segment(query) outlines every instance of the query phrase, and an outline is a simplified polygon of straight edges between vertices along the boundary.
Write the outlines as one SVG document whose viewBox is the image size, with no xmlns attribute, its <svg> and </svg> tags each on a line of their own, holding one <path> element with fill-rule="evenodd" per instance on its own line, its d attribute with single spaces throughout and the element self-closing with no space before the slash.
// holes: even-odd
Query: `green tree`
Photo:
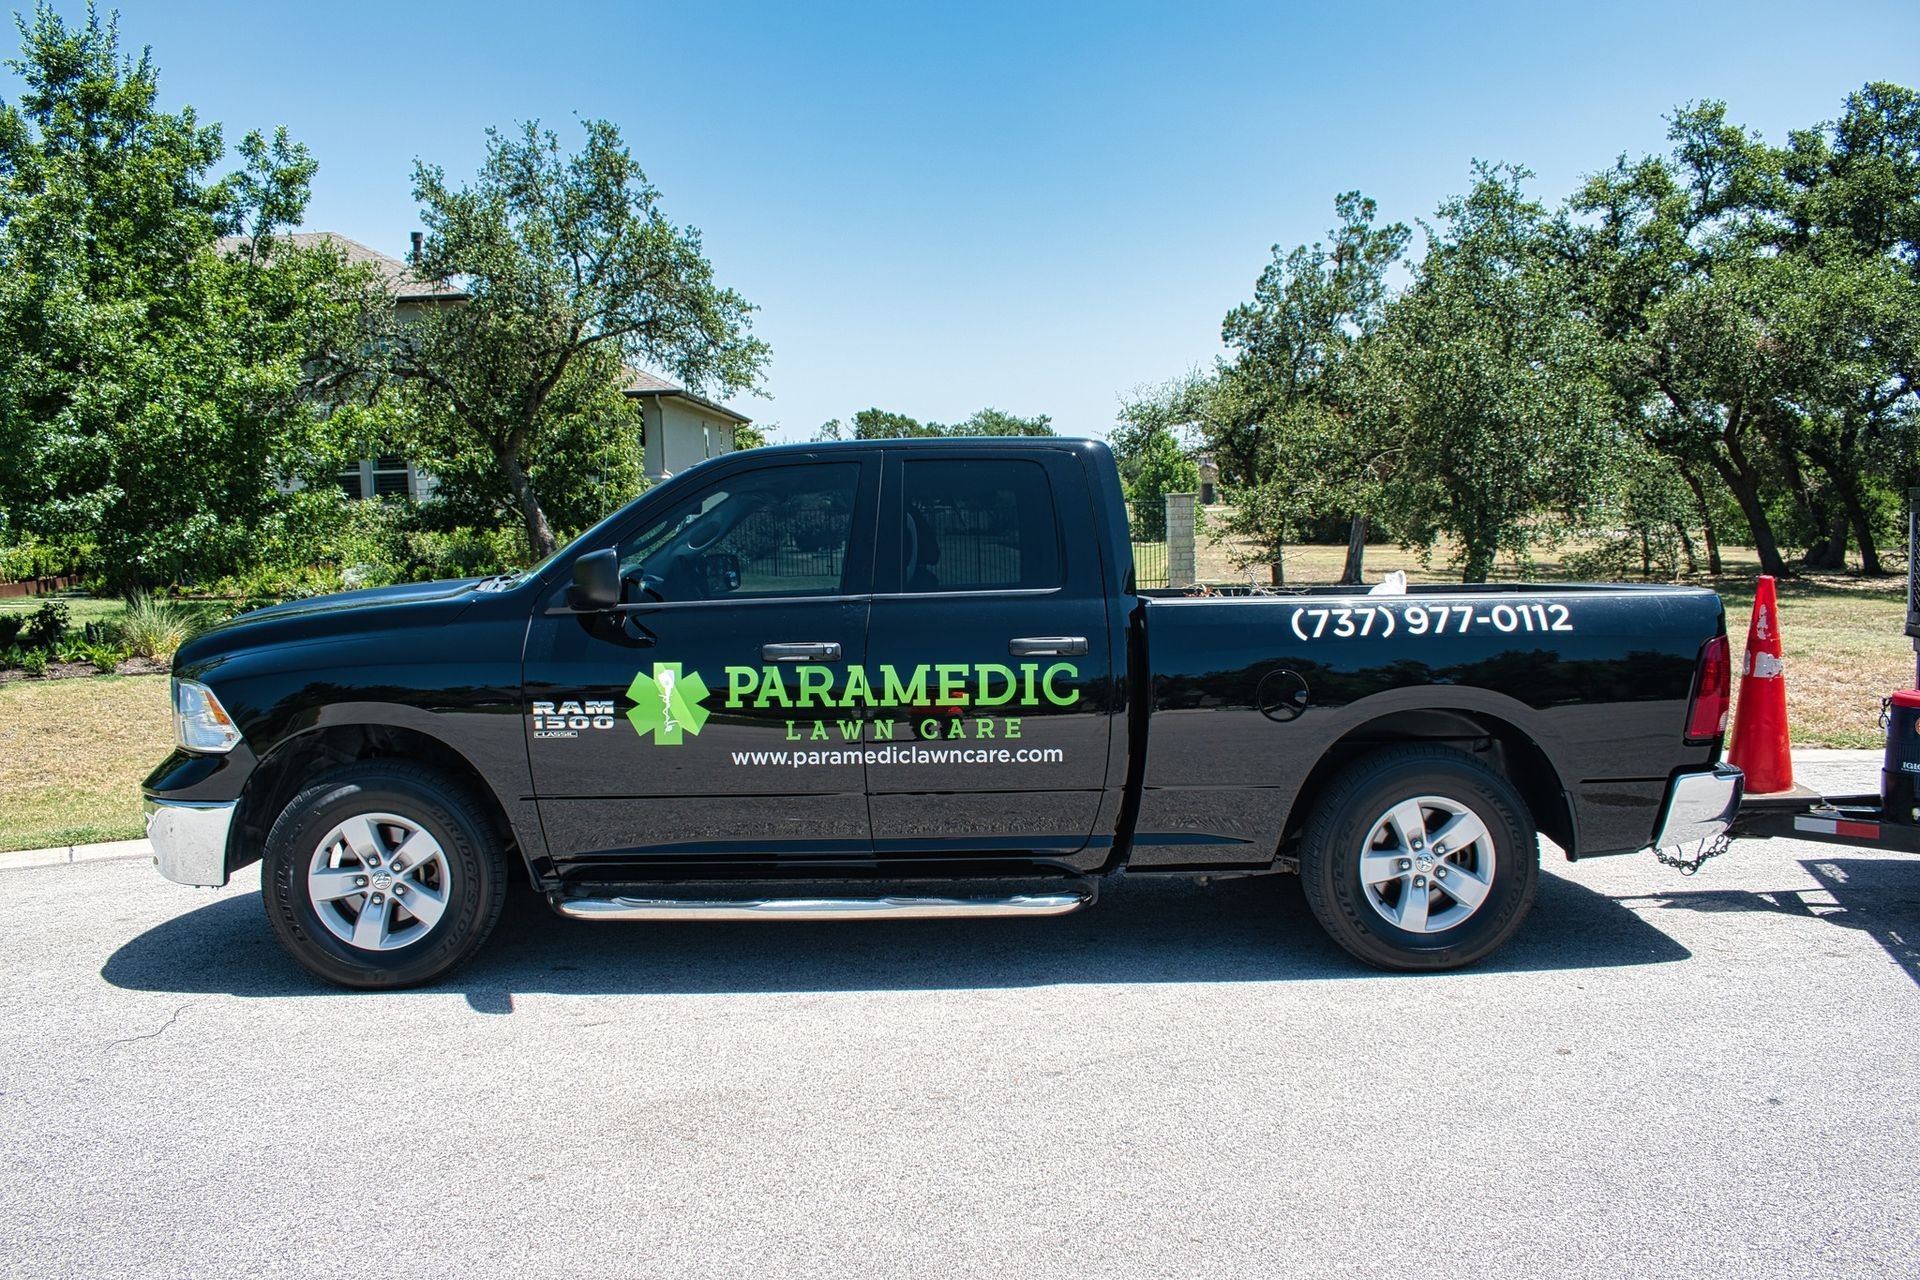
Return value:
<svg viewBox="0 0 1920 1280">
<path fill-rule="evenodd" d="M 822 441 L 912 438 L 938 434 L 936 430 L 908 416 L 871 407 L 853 414 L 850 425 L 843 425 L 839 419 L 833 419 L 823 425 L 815 438 Z"/>
<path fill-rule="evenodd" d="M 1398 462 L 1383 495 L 1395 532 L 1413 543 L 1430 546 L 1441 533 L 1452 535 L 1465 582 L 1484 582 L 1501 552 L 1524 559 L 1532 545 L 1552 532 L 1539 518 L 1544 511 L 1577 516 L 1593 498 L 1592 479 L 1603 470 L 1614 439 L 1612 405 L 1598 374 L 1599 334 L 1579 307 L 1573 271 L 1551 244 L 1549 215 L 1521 189 L 1530 172 L 1520 167 L 1478 164 L 1471 192 L 1440 206 L 1441 229 L 1428 231 L 1430 244 L 1413 283 L 1387 310 L 1378 356 L 1385 381 L 1377 422 L 1392 438 Z"/>
<path fill-rule="evenodd" d="M 638 488 L 639 417 L 621 394 L 630 362 L 663 369 L 692 390 L 730 392 L 758 388 L 770 351 L 751 331 L 752 305 L 716 283 L 697 231 L 668 222 L 652 187 L 611 122 L 590 119 L 581 151 L 564 155 L 556 135 L 531 121 L 512 134 L 489 130 L 486 159 L 471 186 L 451 186 L 441 168 L 416 163 L 413 186 L 427 232 L 417 269 L 427 278 L 459 283 L 469 301 L 435 309 L 391 335 L 392 371 L 407 384 L 420 409 L 418 453 L 440 479 L 442 497 L 499 518 L 517 514 L 536 557 L 555 549 L 554 523 L 575 524 L 588 512 L 548 507 L 605 505 L 607 491 Z"/>
<path fill-rule="evenodd" d="M 1594 477 L 1599 496 L 1591 506 L 1595 546 L 1568 554 L 1567 564 L 1576 577 L 1613 580 L 1636 572 L 1644 579 L 1672 579 L 1698 568 L 1697 557 L 1689 526 L 1697 511 L 1689 483 L 1667 458 L 1624 432 L 1616 449 L 1606 461 L 1606 473 Z"/>
<path fill-rule="evenodd" d="M 1337 224 L 1327 240 L 1282 252 L 1278 246 L 1256 283 L 1254 298 L 1227 314 L 1222 339 L 1237 353 L 1210 386 L 1199 387 L 1194 411 L 1207 446 L 1220 463 L 1232 508 L 1225 525 L 1271 565 L 1274 582 L 1282 580 L 1282 550 L 1300 525 L 1315 516 L 1345 512 L 1350 527 L 1349 554 L 1342 581 L 1359 582 L 1371 511 L 1379 504 L 1380 483 L 1391 467 L 1392 454 L 1367 411 L 1375 382 L 1363 357 L 1378 332 L 1388 297 L 1387 275 L 1404 252 L 1410 233 L 1403 224 L 1376 225 L 1377 205 L 1356 191 L 1336 196 Z"/>
<path fill-rule="evenodd" d="M 921 421 L 906 415 L 869 407 L 854 414 L 849 425 L 835 418 L 822 425 L 815 438 L 821 441 L 1027 435 L 1053 435 L 1048 415 L 1024 418 L 991 408 L 977 411 L 965 421 L 955 424 Z"/>
<path fill-rule="evenodd" d="M 1043 414 L 1032 417 L 1022 417 L 993 408 L 982 408 L 962 422 L 942 428 L 936 424 L 936 433 L 958 437 L 1054 436 L 1050 416 Z"/>
<path fill-rule="evenodd" d="M 1123 404 L 1117 425 L 1108 436 L 1131 515 L 1131 533 L 1135 540 L 1158 542 L 1166 538 L 1165 499 L 1168 493 L 1195 492 L 1200 484 L 1198 464 L 1181 442 L 1180 432 L 1191 427 L 1196 404 L 1206 380 L 1199 375 L 1192 375 L 1137 394 Z"/>
<path fill-rule="evenodd" d="M 1622 161 L 1588 183 L 1573 203 L 1591 224 L 1568 232 L 1569 253 L 1586 275 L 1588 301 L 1609 341 L 1607 366 L 1624 417 L 1687 474 L 1713 473 L 1739 504 L 1766 573 L 1788 573 L 1770 495 L 1786 496 L 1816 567 L 1841 567 L 1849 531 L 1858 539 L 1868 569 L 1877 570 L 1869 462 L 1908 421 L 1916 343 L 1915 239 L 1920 207 L 1920 105 L 1910 91 L 1878 83 L 1850 97 L 1840 122 L 1796 132 L 1778 149 L 1728 119 L 1724 103 L 1685 106 L 1671 118 L 1671 155 Z"/>
<path fill-rule="evenodd" d="M 25 85 L 17 101 L 0 105 L 0 505 L 10 529 L 27 536 L 95 542 L 107 576 L 126 585 L 229 571 L 247 551 L 251 533 L 281 500 L 278 481 L 324 447 L 319 398 L 346 385 L 364 340 L 368 278 L 325 249 L 301 250 L 273 235 L 302 214 L 315 164 L 284 132 L 248 134 L 239 145 L 243 171 L 211 177 L 224 149 L 219 126 L 202 124 L 190 108 L 169 114 L 157 108 L 158 75 L 149 52 L 122 57 L 117 24 L 92 12 L 72 27 L 44 4 L 19 24 L 23 53 L 8 64 Z"/>
<path fill-rule="evenodd" d="M 1795 398 L 1799 416 L 1792 445 L 1824 472 L 1835 503 L 1819 558 L 1832 568 L 1844 565 L 1845 534 L 1851 531 L 1867 574 L 1881 573 L 1875 506 L 1895 508 L 1896 487 L 1878 480 L 1912 447 L 1902 437 L 1915 426 L 1915 371 L 1920 368 L 1920 93 L 1899 85 L 1875 81 L 1849 96 L 1837 122 L 1791 133 L 1782 162 L 1784 226 L 1775 248 L 1814 263 L 1818 273 L 1811 340 L 1822 348 L 1811 384 Z"/>
</svg>

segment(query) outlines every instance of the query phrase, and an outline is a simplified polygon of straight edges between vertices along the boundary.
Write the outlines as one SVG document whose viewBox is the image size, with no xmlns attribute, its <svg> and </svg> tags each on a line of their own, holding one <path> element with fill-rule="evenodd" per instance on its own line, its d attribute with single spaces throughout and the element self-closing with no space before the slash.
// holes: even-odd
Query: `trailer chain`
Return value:
<svg viewBox="0 0 1920 1280">
<path fill-rule="evenodd" d="M 1732 839 L 1730 832 L 1724 832 L 1718 836 L 1701 841 L 1698 854 L 1690 857 L 1682 853 L 1672 856 L 1662 849 L 1653 849 L 1658 863 L 1675 868 L 1682 876 L 1690 877 L 1696 874 L 1705 862 L 1724 853 L 1731 847 Z"/>
</svg>

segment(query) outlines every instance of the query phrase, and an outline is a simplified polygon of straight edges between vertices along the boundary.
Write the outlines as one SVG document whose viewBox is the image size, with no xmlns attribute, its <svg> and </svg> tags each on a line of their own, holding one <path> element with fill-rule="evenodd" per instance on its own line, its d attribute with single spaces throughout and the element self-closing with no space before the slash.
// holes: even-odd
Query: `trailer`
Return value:
<svg viewBox="0 0 1920 1280">
<path fill-rule="evenodd" d="M 1827 796 L 1801 785 L 1788 792 L 1743 796 L 1730 837 L 1790 838 L 1857 847 L 1920 853 L 1920 488 L 1909 489 L 1907 592 L 1905 630 L 1916 653 L 1915 689 L 1895 691 L 1883 701 L 1882 722 L 1887 735 L 1880 793 Z"/>
<path fill-rule="evenodd" d="M 1732 830 L 1733 838 L 1788 838 L 1920 854 L 1920 823 L 1887 821 L 1880 794 L 1823 796 L 1801 787 L 1794 792 L 1744 798 Z"/>
</svg>

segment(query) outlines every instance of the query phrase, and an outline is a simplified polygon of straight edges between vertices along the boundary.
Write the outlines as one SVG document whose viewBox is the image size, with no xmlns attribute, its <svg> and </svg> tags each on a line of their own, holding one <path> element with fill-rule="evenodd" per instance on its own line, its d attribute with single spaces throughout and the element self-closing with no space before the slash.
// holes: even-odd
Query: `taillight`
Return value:
<svg viewBox="0 0 1920 1280">
<path fill-rule="evenodd" d="M 1726 731 L 1731 701 L 1731 657 L 1728 637 L 1722 634 L 1709 639 L 1701 648 L 1697 661 L 1687 719 L 1686 740 L 1690 743 L 1703 743 L 1721 738 Z"/>
</svg>

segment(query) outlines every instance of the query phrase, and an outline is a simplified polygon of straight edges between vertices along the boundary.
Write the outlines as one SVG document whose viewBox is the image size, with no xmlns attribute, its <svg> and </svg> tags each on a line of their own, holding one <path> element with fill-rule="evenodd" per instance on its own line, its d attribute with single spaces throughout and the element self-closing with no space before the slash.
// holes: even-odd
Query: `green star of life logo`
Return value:
<svg viewBox="0 0 1920 1280">
<path fill-rule="evenodd" d="M 681 745 L 684 733 L 697 736 L 711 714 L 702 704 L 710 693 L 699 672 L 683 673 L 682 664 L 655 662 L 651 676 L 644 672 L 637 673 L 626 694 L 635 705 L 625 714 L 642 739 L 652 732 L 658 745 Z"/>
</svg>

